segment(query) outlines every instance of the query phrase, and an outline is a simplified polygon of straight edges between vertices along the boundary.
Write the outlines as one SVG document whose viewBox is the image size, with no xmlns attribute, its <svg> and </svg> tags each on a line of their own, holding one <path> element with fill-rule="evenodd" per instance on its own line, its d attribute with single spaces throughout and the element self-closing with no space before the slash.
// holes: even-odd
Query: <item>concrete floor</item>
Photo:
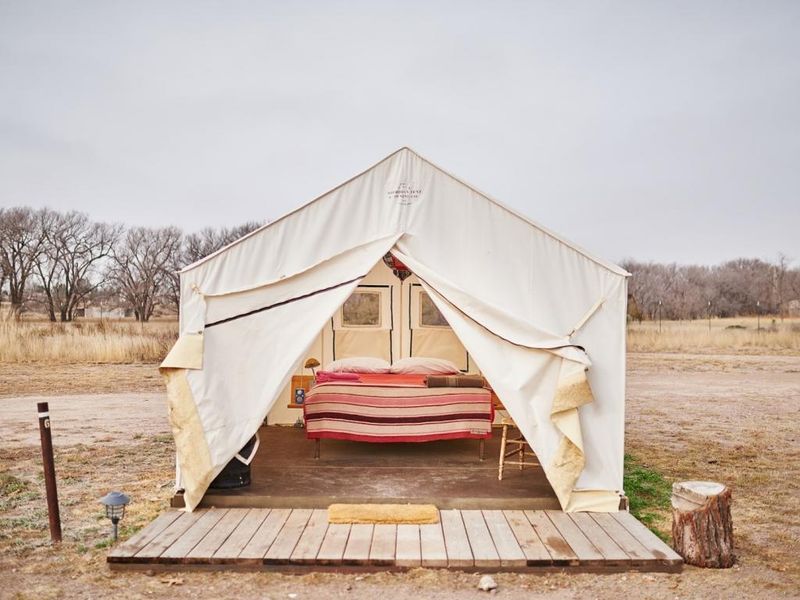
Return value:
<svg viewBox="0 0 800 600">
<path fill-rule="evenodd" d="M 375 503 L 386 502 L 435 504 L 440 508 L 479 509 L 559 509 L 558 501 L 538 463 L 520 471 L 516 466 L 506 466 L 503 482 L 497 480 L 499 449 L 501 430 L 496 428 L 492 439 L 486 440 L 485 461 L 478 461 L 478 440 L 453 440 L 419 443 L 377 444 L 336 440 L 321 440 L 321 459 L 313 459 L 314 441 L 306 439 L 304 429 L 271 426 L 260 429 L 261 446 L 252 464 L 251 485 L 237 490 L 209 490 L 201 505 L 209 507 L 326 508 L 332 503 Z M 173 506 L 183 506 L 179 495 L 173 499 Z"/>
</svg>

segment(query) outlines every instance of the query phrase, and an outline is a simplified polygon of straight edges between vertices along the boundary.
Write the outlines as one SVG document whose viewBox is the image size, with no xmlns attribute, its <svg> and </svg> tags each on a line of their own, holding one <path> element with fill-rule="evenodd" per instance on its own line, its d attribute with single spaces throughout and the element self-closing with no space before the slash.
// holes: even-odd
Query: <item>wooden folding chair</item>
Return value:
<svg viewBox="0 0 800 600">
<path fill-rule="evenodd" d="M 518 465 L 521 472 L 526 464 L 531 465 L 538 464 L 538 459 L 528 443 L 516 426 L 514 422 L 506 411 L 498 411 L 502 428 L 502 432 L 499 461 L 498 480 L 502 481 L 503 477 L 504 468 L 506 464 Z M 509 428 L 517 429 L 517 437 L 509 437 Z M 515 457 L 517 460 L 507 460 Z"/>
</svg>

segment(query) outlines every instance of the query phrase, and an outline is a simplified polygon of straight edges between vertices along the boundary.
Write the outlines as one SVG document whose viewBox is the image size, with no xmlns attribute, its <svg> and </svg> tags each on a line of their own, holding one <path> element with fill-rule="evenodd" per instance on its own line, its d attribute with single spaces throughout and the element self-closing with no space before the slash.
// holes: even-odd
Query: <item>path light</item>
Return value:
<svg viewBox="0 0 800 600">
<path fill-rule="evenodd" d="M 128 496 L 120 492 L 112 491 L 98 501 L 105 506 L 106 516 L 111 520 L 113 528 L 113 540 L 116 541 L 118 537 L 118 524 L 125 514 L 125 508 L 130 500 Z"/>
</svg>

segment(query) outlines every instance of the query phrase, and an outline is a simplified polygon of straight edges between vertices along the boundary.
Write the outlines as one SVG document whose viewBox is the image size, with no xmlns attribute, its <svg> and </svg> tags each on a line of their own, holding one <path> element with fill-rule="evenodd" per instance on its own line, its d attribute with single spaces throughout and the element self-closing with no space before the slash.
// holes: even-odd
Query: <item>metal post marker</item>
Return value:
<svg viewBox="0 0 800 600">
<path fill-rule="evenodd" d="M 45 483 L 51 539 L 54 543 L 60 543 L 62 539 L 60 516 L 57 494 L 55 471 L 49 411 L 49 403 L 40 401 L 37 405 L 42 452 Z"/>
<path fill-rule="evenodd" d="M 660 299 L 658 302 L 658 307 L 659 327 L 659 333 L 663 332 L 662 331 L 662 316 L 661 318 L 662 310 L 662 302 Z"/>
<path fill-rule="evenodd" d="M 760 301 L 757 301 L 757 306 L 756 304 L 757 312 L 757 332 L 760 333 Z"/>
</svg>

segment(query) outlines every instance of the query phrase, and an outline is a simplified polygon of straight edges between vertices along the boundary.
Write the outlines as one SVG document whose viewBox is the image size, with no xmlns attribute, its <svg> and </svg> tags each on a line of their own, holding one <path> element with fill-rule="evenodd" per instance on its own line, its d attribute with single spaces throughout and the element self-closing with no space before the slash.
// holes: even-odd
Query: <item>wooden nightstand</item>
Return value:
<svg viewBox="0 0 800 600">
<path fill-rule="evenodd" d="M 314 377 L 310 375 L 292 375 L 290 390 L 291 394 L 291 400 L 287 407 L 290 408 L 295 408 L 302 409 L 303 404 L 298 404 L 294 402 L 295 394 L 295 389 L 302 388 L 307 394 L 311 386 Z"/>
</svg>

